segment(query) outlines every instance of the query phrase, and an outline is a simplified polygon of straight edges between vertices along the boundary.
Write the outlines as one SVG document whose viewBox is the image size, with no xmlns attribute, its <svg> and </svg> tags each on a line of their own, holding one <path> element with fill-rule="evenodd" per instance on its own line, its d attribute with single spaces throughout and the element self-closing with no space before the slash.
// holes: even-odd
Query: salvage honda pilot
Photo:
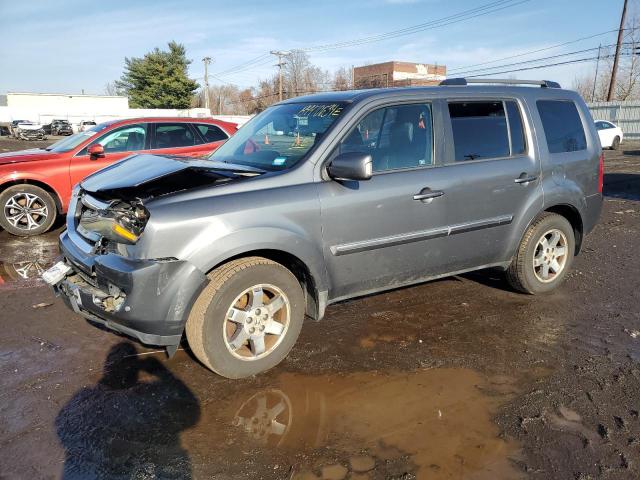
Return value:
<svg viewBox="0 0 640 480">
<path fill-rule="evenodd" d="M 95 173 L 75 187 L 67 218 L 67 229 L 60 237 L 62 259 L 43 276 L 74 310 L 91 321 L 149 344 L 166 346 L 172 355 L 185 332 L 191 350 L 205 366 L 225 377 L 239 378 L 265 371 L 282 361 L 296 342 L 305 317 L 321 320 L 329 303 L 487 267 L 500 267 L 513 288 L 532 295 L 552 291 L 563 281 L 587 233 L 593 229 L 601 212 L 603 171 L 600 142 L 588 109 L 577 93 L 561 89 L 555 82 L 489 80 L 494 85 L 469 85 L 466 79 L 450 79 L 435 87 L 385 89 L 317 94 L 284 101 L 257 115 L 207 159 L 138 154 Z"/>
</svg>

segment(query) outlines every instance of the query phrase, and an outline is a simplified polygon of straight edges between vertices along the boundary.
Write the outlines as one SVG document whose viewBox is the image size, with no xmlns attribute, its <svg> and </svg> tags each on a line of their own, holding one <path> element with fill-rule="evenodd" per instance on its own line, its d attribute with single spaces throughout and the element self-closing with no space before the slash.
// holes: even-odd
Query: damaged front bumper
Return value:
<svg viewBox="0 0 640 480">
<path fill-rule="evenodd" d="M 98 255 L 86 252 L 76 246 L 65 230 L 60 238 L 60 248 L 63 260 L 71 269 L 64 279 L 52 286 L 54 291 L 63 298 L 69 307 L 89 320 L 110 329 L 134 337 L 146 345 L 173 346 L 179 344 L 191 306 L 207 282 L 206 276 L 198 269 L 188 262 L 174 259 L 132 260 L 113 253 Z"/>
</svg>

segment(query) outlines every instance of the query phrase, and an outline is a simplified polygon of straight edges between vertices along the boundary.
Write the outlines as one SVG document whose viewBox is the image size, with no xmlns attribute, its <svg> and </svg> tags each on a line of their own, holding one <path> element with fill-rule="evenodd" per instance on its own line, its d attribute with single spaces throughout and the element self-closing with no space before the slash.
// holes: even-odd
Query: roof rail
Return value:
<svg viewBox="0 0 640 480">
<path fill-rule="evenodd" d="M 562 88 L 558 82 L 547 80 L 528 80 L 506 79 L 492 79 L 468 78 L 459 77 L 457 78 L 449 78 L 441 81 L 438 85 L 445 86 L 465 86 L 469 84 L 495 84 L 518 85 L 537 85 L 543 88 Z"/>
</svg>

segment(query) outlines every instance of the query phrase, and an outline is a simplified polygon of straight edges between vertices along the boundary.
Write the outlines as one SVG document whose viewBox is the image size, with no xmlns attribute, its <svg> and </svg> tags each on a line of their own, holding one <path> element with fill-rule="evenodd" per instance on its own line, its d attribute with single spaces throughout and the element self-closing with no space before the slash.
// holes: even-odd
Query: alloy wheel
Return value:
<svg viewBox="0 0 640 480">
<path fill-rule="evenodd" d="M 568 249 L 568 242 L 565 234 L 560 229 L 551 229 L 542 235 L 537 244 L 534 253 L 533 262 L 534 272 L 537 279 L 544 283 L 549 283 L 556 279 L 564 269 L 567 261 Z"/>
<path fill-rule="evenodd" d="M 223 326 L 223 333 L 226 347 L 233 356 L 242 360 L 251 361 L 263 358 L 275 350 L 284 338 L 290 322 L 291 308 L 289 300 L 282 290 L 271 284 L 260 284 L 251 287 L 242 292 L 229 307 Z"/>
<path fill-rule="evenodd" d="M 4 215 L 7 221 L 14 227 L 21 230 L 28 231 L 34 230 L 42 226 L 47 220 L 49 212 L 44 200 L 37 195 L 25 192 L 19 192 L 9 198 L 4 206 Z"/>
</svg>

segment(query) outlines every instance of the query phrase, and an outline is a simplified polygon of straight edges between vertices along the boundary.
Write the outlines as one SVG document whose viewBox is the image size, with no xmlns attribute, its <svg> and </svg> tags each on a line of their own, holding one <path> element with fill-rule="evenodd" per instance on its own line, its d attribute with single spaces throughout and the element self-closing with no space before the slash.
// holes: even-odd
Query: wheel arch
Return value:
<svg viewBox="0 0 640 480">
<path fill-rule="evenodd" d="M 16 185 L 26 184 L 38 187 L 50 193 L 55 203 L 58 215 L 64 213 L 63 207 L 62 203 L 61 198 L 57 191 L 45 182 L 39 180 L 29 179 L 16 179 L 12 180 L 6 181 L 0 184 L 0 194 L 6 189 Z"/>
<path fill-rule="evenodd" d="M 266 258 L 282 265 L 294 274 L 300 283 L 305 296 L 305 311 L 306 315 L 315 320 L 319 320 L 323 317 L 326 301 L 322 293 L 322 279 L 318 278 L 318 274 L 314 274 L 306 262 L 292 253 L 281 249 L 271 248 L 257 248 L 259 249 L 247 250 L 224 259 L 211 268 L 210 271 L 215 269 L 231 261 L 246 257 L 261 257 Z"/>
<path fill-rule="evenodd" d="M 584 233 L 584 226 L 582 216 L 579 210 L 575 206 L 568 204 L 557 204 L 545 209 L 544 212 L 555 213 L 565 218 L 571 225 L 574 231 L 575 241 L 575 255 L 578 255 L 581 249 Z"/>
</svg>

